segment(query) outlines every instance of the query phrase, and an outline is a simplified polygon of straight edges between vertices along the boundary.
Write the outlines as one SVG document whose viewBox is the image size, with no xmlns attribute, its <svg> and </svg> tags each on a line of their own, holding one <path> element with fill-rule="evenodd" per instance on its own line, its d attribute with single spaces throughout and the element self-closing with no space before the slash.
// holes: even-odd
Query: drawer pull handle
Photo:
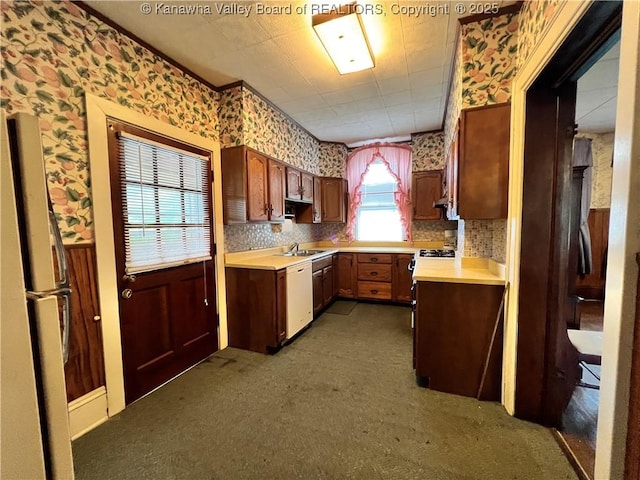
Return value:
<svg viewBox="0 0 640 480">
<path fill-rule="evenodd" d="M 377 276 L 378 274 L 378 272 L 374 271 L 370 273 L 372 277 L 373 276 Z"/>
<path fill-rule="evenodd" d="M 369 291 L 373 294 L 377 294 L 378 292 L 378 290 L 371 290 Z"/>
<path fill-rule="evenodd" d="M 378 258 L 376 257 L 372 257 L 370 258 L 371 262 L 375 262 L 374 263 L 378 261 Z"/>
</svg>

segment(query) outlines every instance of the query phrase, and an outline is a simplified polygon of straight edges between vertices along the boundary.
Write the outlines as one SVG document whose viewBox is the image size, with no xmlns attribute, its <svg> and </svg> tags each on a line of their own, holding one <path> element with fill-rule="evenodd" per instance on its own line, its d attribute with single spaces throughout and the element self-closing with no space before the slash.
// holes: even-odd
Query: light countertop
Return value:
<svg viewBox="0 0 640 480">
<path fill-rule="evenodd" d="M 325 249 L 320 253 L 309 256 L 283 256 L 281 252 L 275 252 L 258 256 L 250 256 L 246 257 L 238 256 L 229 258 L 228 254 L 226 258 L 225 267 L 240 268 L 247 268 L 269 270 L 279 270 L 304 263 L 314 261 L 338 252 L 338 249 Z M 314 248 L 314 250 L 322 250 L 319 248 Z"/>
<path fill-rule="evenodd" d="M 492 285 L 505 285 L 505 278 L 504 265 L 500 264 L 489 259 L 461 258 L 452 259 L 442 258 L 427 258 L 417 257 L 413 277 L 415 281 L 462 283 Z"/>
<path fill-rule="evenodd" d="M 340 245 L 331 247 L 314 244 L 302 244 L 299 249 L 321 250 L 322 252 L 309 256 L 282 256 L 287 247 L 277 247 L 266 249 L 229 253 L 225 254 L 225 266 L 233 268 L 244 268 L 270 270 L 279 270 L 311 261 L 317 260 L 332 254 L 340 252 L 351 253 L 386 253 L 415 254 L 424 245 L 404 246 L 383 245 L 379 246 Z M 490 259 L 480 258 L 430 258 L 416 257 L 416 264 L 413 276 L 414 281 L 423 281 L 484 284 L 489 285 L 505 285 L 505 266 Z"/>
<path fill-rule="evenodd" d="M 379 253 L 414 254 L 421 248 L 433 248 L 432 243 L 417 243 L 412 246 L 398 246 L 399 242 L 394 245 L 390 244 L 383 244 L 376 246 L 348 245 L 327 245 L 322 243 L 318 244 L 300 244 L 300 250 L 322 250 L 322 252 L 311 256 L 282 256 L 287 247 L 277 247 L 265 249 L 230 253 L 225 254 L 225 266 L 233 268 L 249 268 L 273 270 L 278 270 L 301 264 L 307 261 L 312 261 L 320 259 L 328 255 L 339 252 L 352 253 Z M 440 242 L 435 248 L 442 246 Z"/>
</svg>

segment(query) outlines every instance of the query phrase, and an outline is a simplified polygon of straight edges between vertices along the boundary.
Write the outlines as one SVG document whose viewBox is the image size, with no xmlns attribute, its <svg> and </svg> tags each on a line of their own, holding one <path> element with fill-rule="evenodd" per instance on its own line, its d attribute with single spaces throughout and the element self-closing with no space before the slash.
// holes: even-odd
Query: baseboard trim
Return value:
<svg viewBox="0 0 640 480">
<path fill-rule="evenodd" d="M 564 454 L 573 468 L 576 474 L 580 480 L 593 480 L 589 474 L 583 466 L 563 436 L 561 432 L 554 428 L 550 428 L 551 432 Z"/>
<path fill-rule="evenodd" d="M 103 386 L 95 390 L 86 394 L 79 398 L 74 400 L 68 404 L 69 420 L 71 439 L 75 440 L 103 423 L 108 419 L 106 388 Z"/>
</svg>

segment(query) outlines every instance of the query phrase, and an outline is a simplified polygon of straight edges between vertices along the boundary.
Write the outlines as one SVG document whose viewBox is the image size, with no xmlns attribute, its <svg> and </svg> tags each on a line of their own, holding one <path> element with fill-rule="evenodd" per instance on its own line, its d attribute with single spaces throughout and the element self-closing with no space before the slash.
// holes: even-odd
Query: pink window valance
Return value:
<svg viewBox="0 0 640 480">
<path fill-rule="evenodd" d="M 410 146 L 406 145 L 387 143 L 376 143 L 355 149 L 347 158 L 346 172 L 349 192 L 349 206 L 347 226 L 347 234 L 350 241 L 354 241 L 354 233 L 358 210 L 362 203 L 361 192 L 362 182 L 370 164 L 379 159 L 389 170 L 391 174 L 397 182 L 398 187 L 394 197 L 400 213 L 402 227 L 404 232 L 404 237 L 407 241 L 411 241 L 411 203 L 410 196 L 412 151 Z"/>
</svg>

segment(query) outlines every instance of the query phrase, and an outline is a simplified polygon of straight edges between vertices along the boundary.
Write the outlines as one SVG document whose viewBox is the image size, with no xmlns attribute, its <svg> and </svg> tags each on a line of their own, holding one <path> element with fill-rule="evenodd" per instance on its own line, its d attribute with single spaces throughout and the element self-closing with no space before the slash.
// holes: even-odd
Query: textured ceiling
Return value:
<svg viewBox="0 0 640 480">
<path fill-rule="evenodd" d="M 217 87 L 243 79 L 320 140 L 343 142 L 351 146 L 377 139 L 396 140 L 408 139 L 411 133 L 442 128 L 443 119 L 459 17 L 470 13 L 456 14 L 454 5 L 470 5 L 455 1 L 421 2 L 358 2 L 383 9 L 380 14 L 363 15 L 376 63 L 373 69 L 341 76 L 336 70 L 311 27 L 311 9 L 322 2 L 291 1 L 249 2 L 214 2 L 204 0 L 191 2 L 90 1 L 90 6 Z M 583 96 L 579 96 L 579 123 L 602 128 L 596 108 L 604 109 L 615 102 L 615 90 L 610 90 L 597 100 L 593 90 L 606 78 L 608 84 L 617 79 L 606 66 L 600 74 L 590 77 L 591 71 L 581 80 Z M 394 4 L 406 7 L 447 6 L 450 14 L 435 10 L 434 15 L 394 11 Z M 162 8 L 188 4 L 200 7 L 200 14 L 182 15 L 161 13 Z M 259 5 L 282 8 L 291 5 L 292 14 L 259 12 Z M 151 6 L 151 13 L 143 15 L 144 5 Z M 306 14 L 295 14 L 295 8 L 306 9 Z M 514 3 L 501 0 L 500 5 Z"/>
<path fill-rule="evenodd" d="M 441 128 L 445 105 L 457 26 L 458 14 L 406 15 L 391 12 L 392 2 L 377 3 L 383 7 L 383 14 L 363 15 L 374 53 L 376 65 L 373 69 L 342 76 L 337 72 L 311 27 L 311 2 L 272 2 L 264 4 L 307 8 L 307 14 L 258 14 L 256 2 L 197 2 L 202 6 L 209 5 L 213 13 L 198 15 L 163 15 L 154 11 L 159 2 L 150 2 L 153 12 L 145 16 L 141 11 L 142 1 L 100 1 L 88 3 L 92 7 L 168 56 L 218 87 L 239 80 L 244 80 L 321 140 L 344 142 L 351 145 L 360 141 L 388 138 L 408 138 L 410 133 Z M 250 14 L 222 15 L 217 12 L 217 5 L 252 7 Z M 439 5 L 453 7 L 455 3 L 440 0 Z M 402 2 L 403 6 L 425 4 L 421 2 Z M 174 1 L 162 5 L 178 5 Z"/>
<path fill-rule="evenodd" d="M 578 80 L 578 87 L 576 109 L 576 122 L 580 131 L 597 133 L 614 132 L 615 124 L 620 46 L 619 41 Z"/>
</svg>

